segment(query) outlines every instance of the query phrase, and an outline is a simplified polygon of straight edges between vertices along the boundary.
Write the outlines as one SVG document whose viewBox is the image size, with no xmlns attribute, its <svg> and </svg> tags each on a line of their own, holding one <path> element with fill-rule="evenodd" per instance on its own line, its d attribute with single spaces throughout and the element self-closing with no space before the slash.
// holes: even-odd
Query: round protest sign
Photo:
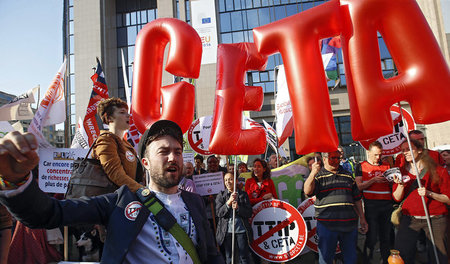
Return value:
<svg viewBox="0 0 450 264">
<path fill-rule="evenodd" d="M 305 200 L 298 206 L 298 210 L 305 220 L 308 231 L 308 239 L 306 243 L 306 246 L 310 249 L 315 252 L 318 252 L 318 244 L 319 238 L 316 232 L 317 221 L 315 217 L 315 211 L 314 204 L 316 197 L 315 199 L 315 196 Z M 336 253 L 340 253 L 339 245 L 336 249 Z"/>
<path fill-rule="evenodd" d="M 407 131 L 415 130 L 415 124 L 414 120 L 412 116 L 409 112 L 402 108 L 402 113 L 406 124 L 404 124 L 400 114 L 400 109 L 398 105 L 393 105 L 390 109 L 392 119 L 394 125 L 393 129 L 393 133 L 388 135 L 383 136 L 377 139 L 364 140 L 360 142 L 363 147 L 367 149 L 372 142 L 376 140 L 380 142 L 383 146 L 382 155 L 387 156 L 396 154 L 400 152 L 400 145 L 406 138 Z"/>
<path fill-rule="evenodd" d="M 198 119 L 193 122 L 190 127 L 188 131 L 188 141 L 190 145 L 194 151 L 203 155 L 209 155 L 213 154 L 209 150 L 209 145 L 211 129 L 212 121 L 212 116 L 206 116 Z"/>
<path fill-rule="evenodd" d="M 254 240 L 251 245 L 252 250 L 260 257 L 272 262 L 286 262 L 298 256 L 305 246 L 307 237 L 305 221 L 299 212 L 293 206 L 286 202 L 279 200 L 265 200 L 253 206 L 253 215 L 250 221 L 253 230 Z"/>
<path fill-rule="evenodd" d="M 209 147 L 210 139 L 212 124 L 212 116 L 204 116 L 194 121 L 191 125 L 188 131 L 188 140 L 189 144 L 195 152 L 199 153 L 203 155 L 209 155 L 214 154 L 209 151 Z M 265 128 L 257 122 L 247 117 L 243 116 L 243 129 L 260 128 Z"/>
</svg>

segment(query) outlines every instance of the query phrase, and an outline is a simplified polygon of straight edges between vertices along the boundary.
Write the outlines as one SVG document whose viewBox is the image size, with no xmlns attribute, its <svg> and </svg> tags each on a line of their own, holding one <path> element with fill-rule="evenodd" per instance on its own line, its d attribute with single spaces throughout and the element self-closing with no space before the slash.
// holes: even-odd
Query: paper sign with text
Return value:
<svg viewBox="0 0 450 264">
<path fill-rule="evenodd" d="M 194 159 L 195 153 L 193 152 L 183 152 L 183 162 L 185 163 L 190 162 L 194 165 L 195 164 Z"/>
<path fill-rule="evenodd" d="M 42 191 L 49 193 L 66 193 L 67 186 L 71 175 L 74 160 L 84 158 L 88 150 L 88 149 L 55 148 L 54 148 L 39 148 L 39 155 L 40 159 L 39 164 L 39 186 Z"/>
<path fill-rule="evenodd" d="M 195 184 L 196 190 L 199 195 L 204 196 L 217 194 L 224 189 L 223 173 L 221 172 L 216 172 L 214 173 L 209 173 L 197 175 L 193 175 L 193 180 Z"/>
</svg>

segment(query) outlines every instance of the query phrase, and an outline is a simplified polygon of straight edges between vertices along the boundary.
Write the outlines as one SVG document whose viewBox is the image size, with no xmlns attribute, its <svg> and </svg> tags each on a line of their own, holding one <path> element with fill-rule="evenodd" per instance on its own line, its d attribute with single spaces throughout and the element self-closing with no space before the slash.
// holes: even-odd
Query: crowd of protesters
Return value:
<svg viewBox="0 0 450 264">
<path fill-rule="evenodd" d="M 426 252 L 428 263 L 435 263 L 436 259 L 441 263 L 448 263 L 448 240 L 449 228 L 448 207 L 450 203 L 450 150 L 445 150 L 440 153 L 425 149 L 423 132 L 415 131 L 410 132 L 412 152 L 406 141 L 401 144 L 401 152 L 395 159 L 382 156 L 383 146 L 375 140 L 367 149 L 367 160 L 360 163 L 345 158 L 342 147 L 335 151 L 310 155 L 305 161 L 311 173 L 305 176 L 304 191 L 298 195 L 304 198 L 316 196 L 315 215 L 319 239 L 317 259 L 318 263 L 333 263 L 338 257 L 345 263 L 356 263 L 359 259 L 366 263 L 373 263 L 378 244 L 381 263 L 387 263 L 391 249 L 398 249 L 405 263 L 415 263 L 417 250 Z M 241 162 L 236 166 L 231 163 L 221 166 L 219 156 L 213 155 L 206 157 L 195 155 L 194 163 L 184 162 L 182 175 L 176 185 L 179 190 L 196 193 L 193 175 L 218 172 L 223 172 L 225 189 L 217 195 L 203 198 L 204 208 L 217 242 L 226 263 L 231 263 L 231 259 L 235 257 L 235 263 L 261 263 L 261 259 L 249 249 L 253 239 L 252 230 L 249 225 L 253 205 L 263 200 L 278 199 L 275 185 L 271 178 L 271 170 L 281 165 L 280 159 L 275 155 L 269 156 L 267 160 L 257 158 L 249 164 Z M 12 229 L 11 221 L 6 212 L 2 216 L 1 263 L 7 263 L 8 241 Z M 398 227 L 391 224 L 391 214 L 400 202 L 402 214 Z M 425 200 L 430 217 L 431 231 L 434 236 L 433 245 L 421 199 Z M 358 257 L 357 241 L 358 233 L 366 236 Z M 393 178 L 386 177 L 386 171 L 394 167 L 399 168 L 400 174 L 393 174 Z M 236 252 L 232 256 L 231 237 L 235 233 Z M 236 210 L 235 227 L 232 226 L 232 210 Z M 337 243 L 342 251 L 339 256 L 335 256 Z M 421 188 L 417 183 L 417 177 L 421 180 Z M 433 252 L 436 247 L 437 257 Z M 237 180 L 235 189 L 235 176 Z"/>
</svg>

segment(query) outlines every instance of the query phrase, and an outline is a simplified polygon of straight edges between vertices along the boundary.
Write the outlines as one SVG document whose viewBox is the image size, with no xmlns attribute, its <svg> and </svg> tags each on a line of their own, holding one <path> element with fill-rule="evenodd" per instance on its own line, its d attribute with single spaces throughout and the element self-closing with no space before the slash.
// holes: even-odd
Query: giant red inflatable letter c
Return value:
<svg viewBox="0 0 450 264">
<path fill-rule="evenodd" d="M 177 76 L 192 78 L 198 78 L 200 69 L 202 50 L 201 41 L 196 31 L 188 24 L 180 20 L 171 18 L 161 18 L 153 21 L 144 26 L 138 35 L 136 40 L 133 82 L 132 102 L 133 118 L 138 129 L 142 133 L 155 122 L 161 119 L 167 119 L 176 122 L 185 133 L 188 129 L 194 117 L 195 97 L 195 87 L 184 81 L 162 87 L 162 66 L 164 59 L 164 48 L 170 41 L 170 46 L 165 70 Z"/>
</svg>

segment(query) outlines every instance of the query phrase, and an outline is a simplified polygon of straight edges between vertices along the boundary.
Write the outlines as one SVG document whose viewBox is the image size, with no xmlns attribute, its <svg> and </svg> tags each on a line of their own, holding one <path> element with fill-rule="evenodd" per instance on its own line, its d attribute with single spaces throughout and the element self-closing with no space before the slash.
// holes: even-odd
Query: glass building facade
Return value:
<svg viewBox="0 0 450 264">
<path fill-rule="evenodd" d="M 143 0 L 134 2 L 137 4 L 126 4 L 130 2 L 117 0 L 116 3 L 117 51 L 117 62 L 118 66 L 117 70 L 118 82 L 118 96 L 121 98 L 126 98 L 125 93 L 125 87 L 123 73 L 122 57 L 121 52 L 123 52 L 129 87 L 131 87 L 133 75 L 132 73 L 135 48 L 135 43 L 138 32 L 148 23 L 156 19 L 157 17 L 157 10 L 156 1 L 145 1 Z"/>
</svg>

